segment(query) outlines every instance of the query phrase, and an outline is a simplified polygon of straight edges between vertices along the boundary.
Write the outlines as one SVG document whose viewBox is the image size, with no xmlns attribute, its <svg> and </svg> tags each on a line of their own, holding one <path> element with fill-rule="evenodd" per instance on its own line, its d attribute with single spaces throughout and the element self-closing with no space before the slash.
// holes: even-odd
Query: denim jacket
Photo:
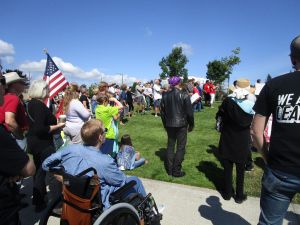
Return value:
<svg viewBox="0 0 300 225">
<path fill-rule="evenodd" d="M 96 148 L 92 146 L 87 146 L 79 144 L 75 144 L 73 145 L 69 145 L 62 149 L 62 150 L 55 153 L 50 156 L 43 162 L 42 166 L 44 170 L 49 171 L 49 168 L 54 167 L 62 166 L 65 168 L 65 172 L 70 174 L 75 175 L 90 167 L 95 168 L 99 177 L 100 181 L 101 189 L 101 196 L 104 207 L 106 209 L 110 207 L 109 200 L 109 195 L 121 187 L 125 184 L 126 177 L 124 173 L 119 170 L 115 162 L 109 155 L 103 154 Z"/>
</svg>

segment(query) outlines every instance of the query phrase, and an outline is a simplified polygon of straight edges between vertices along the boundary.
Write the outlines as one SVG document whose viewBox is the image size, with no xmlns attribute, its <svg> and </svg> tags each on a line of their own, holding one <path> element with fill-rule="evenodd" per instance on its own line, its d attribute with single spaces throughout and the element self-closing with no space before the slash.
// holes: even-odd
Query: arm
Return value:
<svg viewBox="0 0 300 225">
<path fill-rule="evenodd" d="M 252 123 L 250 133 L 251 131 L 251 136 L 253 143 L 254 147 L 256 147 L 258 151 L 259 152 L 261 153 L 265 163 L 267 164 L 268 158 L 268 150 L 267 150 L 265 141 L 264 136 L 264 131 L 267 121 L 267 117 L 263 116 L 259 114 L 256 114 L 254 118 Z"/>
<path fill-rule="evenodd" d="M 48 171 L 49 171 L 49 169 L 53 167 L 57 167 L 61 165 L 62 157 L 63 150 L 62 150 L 60 151 L 59 151 L 53 154 L 44 160 L 43 164 L 42 165 L 43 170 Z"/>
<path fill-rule="evenodd" d="M 194 116 L 192 106 L 190 99 L 189 95 L 188 97 L 187 95 L 184 100 L 184 107 L 186 111 L 187 117 L 188 127 L 189 125 L 188 130 L 189 132 L 193 130 L 194 126 Z"/>
<path fill-rule="evenodd" d="M 164 127 L 166 128 L 166 119 L 165 106 L 165 102 L 164 98 L 165 99 L 163 95 L 160 106 L 160 108 L 161 117 L 163 124 Z"/>
<path fill-rule="evenodd" d="M 108 100 L 115 103 L 116 107 L 119 107 L 117 108 L 122 109 L 123 108 L 123 104 L 122 106 L 121 102 L 119 102 L 116 98 L 112 97 Z"/>
<path fill-rule="evenodd" d="M 102 174 L 105 181 L 111 186 L 121 187 L 122 186 L 125 184 L 126 177 L 124 173 L 119 170 L 116 163 L 114 162 L 112 158 L 109 158 L 107 163 L 104 168 L 104 170 Z M 109 157 L 108 155 L 107 157 Z"/>
<path fill-rule="evenodd" d="M 8 128 L 14 135 L 17 139 L 23 139 L 23 135 L 21 131 L 20 130 L 15 118 L 16 118 L 16 114 L 12 112 L 5 112 L 5 122 L 8 127 Z"/>
<path fill-rule="evenodd" d="M 35 174 L 36 168 L 34 163 L 32 159 L 29 159 L 28 161 L 21 171 L 21 174 L 19 174 L 23 177 L 33 176 Z"/>
<path fill-rule="evenodd" d="M 84 121 L 87 121 L 90 117 L 90 113 L 85 107 L 79 100 L 78 100 L 71 102 L 71 103 L 79 117 Z"/>
</svg>

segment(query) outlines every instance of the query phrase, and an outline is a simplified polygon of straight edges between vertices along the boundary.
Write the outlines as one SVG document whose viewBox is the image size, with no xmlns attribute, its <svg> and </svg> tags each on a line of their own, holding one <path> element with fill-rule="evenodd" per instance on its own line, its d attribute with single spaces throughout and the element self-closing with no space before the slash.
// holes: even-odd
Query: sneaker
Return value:
<svg viewBox="0 0 300 225">
<path fill-rule="evenodd" d="M 158 117 L 158 115 L 155 115 L 155 117 Z"/>
<path fill-rule="evenodd" d="M 124 166 L 120 166 L 119 168 L 122 172 L 123 170 L 124 172 L 125 168 Z"/>
<path fill-rule="evenodd" d="M 165 207 L 163 204 L 159 204 L 158 206 L 157 204 L 158 213 L 162 213 L 164 211 Z"/>
<path fill-rule="evenodd" d="M 62 208 L 55 208 L 52 210 L 52 214 L 54 214 L 56 216 L 61 216 L 62 214 Z"/>
</svg>

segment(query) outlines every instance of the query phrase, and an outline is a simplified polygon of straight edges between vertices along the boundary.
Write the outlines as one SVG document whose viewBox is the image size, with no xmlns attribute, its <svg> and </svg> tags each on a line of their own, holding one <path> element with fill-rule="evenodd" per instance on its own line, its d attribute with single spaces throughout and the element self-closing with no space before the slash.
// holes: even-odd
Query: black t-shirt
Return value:
<svg viewBox="0 0 300 225">
<path fill-rule="evenodd" d="M 88 96 L 82 95 L 81 95 L 79 99 L 82 103 L 85 101 L 86 101 L 86 105 L 87 109 L 90 109 L 89 101 L 87 97 Z"/>
<path fill-rule="evenodd" d="M 27 163 L 29 159 L 26 153 L 22 151 L 10 134 L 8 133 L 2 125 L 0 125 L 0 186 L 0 223 L 6 224 L 5 220 L 6 222 L 13 219 L 10 217 L 15 217 L 19 209 L 20 205 L 19 203 L 20 199 L 19 195 L 19 191 L 15 184 L 8 183 L 7 178 L 16 176 L 20 175 L 21 171 Z"/>
<path fill-rule="evenodd" d="M 274 169 L 277 169 L 281 171 L 300 176 L 300 71 L 296 72 L 290 73 L 274 78 L 266 84 L 260 93 L 255 105 L 254 108 L 257 114 L 268 117 L 272 114 L 273 115 L 273 119 L 270 144 L 269 153 L 269 166 Z"/>
</svg>

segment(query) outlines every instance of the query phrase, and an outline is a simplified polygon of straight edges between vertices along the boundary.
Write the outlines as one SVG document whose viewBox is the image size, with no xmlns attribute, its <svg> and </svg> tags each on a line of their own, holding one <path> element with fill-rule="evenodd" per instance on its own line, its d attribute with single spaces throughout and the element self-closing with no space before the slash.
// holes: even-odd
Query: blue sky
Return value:
<svg viewBox="0 0 300 225">
<path fill-rule="evenodd" d="M 161 71 L 158 64 L 162 57 L 167 56 L 174 46 L 182 46 L 189 60 L 186 66 L 190 75 L 202 77 L 206 75 L 206 65 L 209 61 L 230 55 L 233 48 L 240 47 L 241 64 L 235 67 L 231 80 L 241 77 L 249 78 L 254 83 L 257 78 L 265 79 L 269 72 L 273 77 L 291 70 L 291 64 L 289 60 L 289 44 L 294 37 L 300 34 L 299 26 L 300 16 L 299 12 L 300 4 L 299 0 L 276 1 L 272 0 L 136 0 L 91 0 L 87 1 L 71 0 L 30 0 L 26 1 L 8 0 L 1 0 L 0 56 L 5 68 L 18 68 L 31 73 L 34 78 L 42 77 L 45 66 L 45 56 L 42 51 L 45 47 L 69 80 L 88 84 L 102 80 L 120 82 L 120 74 L 124 74 L 125 82 L 131 82 L 136 79 L 149 80 L 156 78 Z"/>
</svg>

